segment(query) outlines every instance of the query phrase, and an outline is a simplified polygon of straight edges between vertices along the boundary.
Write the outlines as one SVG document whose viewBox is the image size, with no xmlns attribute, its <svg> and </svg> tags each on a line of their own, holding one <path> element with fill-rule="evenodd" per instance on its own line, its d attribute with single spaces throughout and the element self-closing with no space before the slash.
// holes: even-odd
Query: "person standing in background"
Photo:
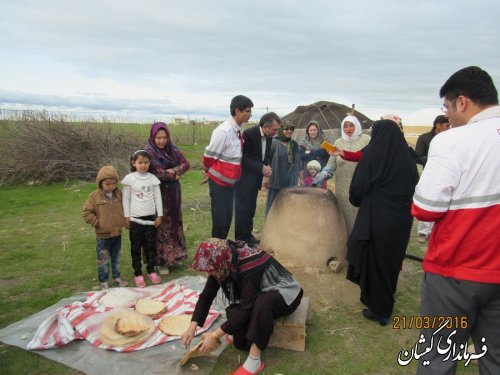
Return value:
<svg viewBox="0 0 500 375">
<path fill-rule="evenodd" d="M 367 146 L 363 148 L 362 155 L 355 169 L 349 189 L 349 202 L 359 208 L 352 231 L 349 237 L 347 259 L 349 263 L 347 274 L 347 279 L 359 285 L 361 292 L 360 300 L 367 307 L 361 311 L 364 317 L 384 325 L 388 323 L 393 311 L 398 280 L 410 236 L 413 219 L 410 213 L 412 198 L 418 178 L 418 173 L 415 160 L 409 151 L 407 144 L 401 131 L 393 120 L 379 120 L 374 123 L 371 139 Z"/>
<path fill-rule="evenodd" d="M 438 115 L 435 119 L 433 123 L 433 127 L 430 131 L 419 136 L 417 141 L 415 150 L 416 156 L 416 162 L 424 167 L 427 161 L 427 157 L 430 145 L 431 142 L 435 135 L 447 130 L 450 128 L 449 119 L 444 115 Z M 421 243 L 425 243 L 428 239 L 433 227 L 433 222 L 428 222 L 418 221 L 418 233 L 417 242 Z"/>
<path fill-rule="evenodd" d="M 241 125 L 248 122 L 252 114 L 253 102 L 248 98 L 242 95 L 238 95 L 232 99 L 230 106 L 230 112 L 231 116 L 217 127 L 212 133 L 209 145 L 206 147 L 203 158 L 204 173 L 208 178 L 209 189 L 211 201 L 212 231 L 211 235 L 215 238 L 226 239 L 229 232 L 232 220 L 234 195 L 234 185 L 239 180 L 241 173 L 241 163 L 243 143 L 243 139 L 241 133 Z"/>
<path fill-rule="evenodd" d="M 155 264 L 158 266 L 160 274 L 168 274 L 170 266 L 177 265 L 181 265 L 183 260 L 187 258 L 187 251 L 183 228 L 181 205 L 181 185 L 179 180 L 183 174 L 189 170 L 190 165 L 176 145 L 172 143 L 170 132 L 164 122 L 155 122 L 151 128 L 149 139 L 145 149 L 152 157 L 149 172 L 156 176 L 161 182 L 160 187 L 164 214 L 162 222 L 157 228 L 156 233 L 156 249 Z"/>
<path fill-rule="evenodd" d="M 240 180 L 235 185 L 235 239 L 247 242 L 252 246 L 261 242 L 252 235 L 253 225 L 253 219 L 255 215 L 257 202 L 257 196 L 262 184 L 263 177 L 268 177 L 272 174 L 272 169 L 270 165 L 270 151 L 272 142 L 272 138 L 276 133 L 281 124 L 281 120 L 277 114 L 273 112 L 269 112 L 262 116 L 258 125 L 245 130 L 243 133 L 243 139 L 242 172 Z"/>
<path fill-rule="evenodd" d="M 298 186 L 299 174 L 302 168 L 302 162 L 298 144 L 292 138 L 295 128 L 291 122 L 283 120 L 277 136 L 273 140 L 271 147 L 270 155 L 271 165 L 273 172 L 269 178 L 265 187 L 268 188 L 265 216 L 267 216 L 276 197 L 283 188 Z"/>
</svg>

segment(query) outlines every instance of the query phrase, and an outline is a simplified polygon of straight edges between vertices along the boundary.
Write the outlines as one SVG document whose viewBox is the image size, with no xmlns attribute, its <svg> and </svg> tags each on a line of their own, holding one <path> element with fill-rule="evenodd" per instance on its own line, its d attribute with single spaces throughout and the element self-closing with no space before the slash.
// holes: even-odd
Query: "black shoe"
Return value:
<svg viewBox="0 0 500 375">
<path fill-rule="evenodd" d="M 260 240 L 256 238 L 252 235 L 246 240 L 244 241 L 251 246 L 252 246 L 256 245 L 260 243 Z"/>
<path fill-rule="evenodd" d="M 366 319 L 377 322 L 382 326 L 383 326 L 387 325 L 388 321 L 388 319 L 381 316 L 373 312 L 369 309 L 363 309 L 362 312 L 363 315 Z"/>
</svg>

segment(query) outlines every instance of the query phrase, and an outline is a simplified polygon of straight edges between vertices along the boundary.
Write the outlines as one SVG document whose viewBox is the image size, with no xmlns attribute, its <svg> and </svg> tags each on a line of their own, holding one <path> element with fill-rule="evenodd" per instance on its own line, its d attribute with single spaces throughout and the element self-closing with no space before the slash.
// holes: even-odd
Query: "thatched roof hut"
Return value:
<svg viewBox="0 0 500 375">
<path fill-rule="evenodd" d="M 351 112 L 352 109 L 342 104 L 326 101 L 320 101 L 318 102 L 304 106 L 299 106 L 292 112 L 282 117 L 283 118 L 293 123 L 297 128 L 301 129 L 306 127 L 310 121 L 314 120 L 318 122 L 323 130 L 334 129 L 340 129 L 340 124 L 347 114 Z M 360 112 L 355 110 L 354 112 L 361 124 L 363 129 L 369 129 L 373 123 L 372 120 Z"/>
<path fill-rule="evenodd" d="M 282 119 L 290 121 L 298 129 L 294 133 L 293 138 L 297 140 L 304 136 L 305 129 L 312 120 L 316 121 L 329 137 L 334 140 L 340 137 L 340 126 L 342 121 L 349 112 L 350 114 L 353 109 L 345 105 L 327 101 L 320 101 L 318 102 L 304 106 L 299 106 L 292 112 L 282 117 Z M 372 126 L 373 121 L 359 111 L 354 110 L 354 114 L 360 122 L 365 133 Z"/>
</svg>

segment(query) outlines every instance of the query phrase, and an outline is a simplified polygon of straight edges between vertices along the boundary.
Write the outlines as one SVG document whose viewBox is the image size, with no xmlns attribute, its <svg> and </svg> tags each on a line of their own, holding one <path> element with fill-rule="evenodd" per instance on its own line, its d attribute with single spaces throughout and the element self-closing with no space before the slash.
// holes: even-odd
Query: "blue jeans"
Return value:
<svg viewBox="0 0 500 375">
<path fill-rule="evenodd" d="M 99 282 L 107 282 L 109 277 L 109 261 L 111 257 L 111 263 L 112 275 L 113 279 L 120 278 L 120 263 L 119 261 L 121 249 L 121 236 L 117 236 L 111 238 L 101 239 L 97 239 L 96 250 L 97 256 L 97 260 L 98 278 Z"/>
</svg>

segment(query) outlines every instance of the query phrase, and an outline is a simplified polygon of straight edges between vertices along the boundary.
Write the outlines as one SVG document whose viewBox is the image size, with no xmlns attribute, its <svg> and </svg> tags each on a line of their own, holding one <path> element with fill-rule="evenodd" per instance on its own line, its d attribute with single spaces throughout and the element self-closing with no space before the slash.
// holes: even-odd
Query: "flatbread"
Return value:
<svg viewBox="0 0 500 375">
<path fill-rule="evenodd" d="M 158 328 L 165 334 L 171 336 L 180 336 L 189 328 L 191 321 L 192 315 L 182 314 L 184 315 L 170 316 L 165 317 L 159 322 Z"/>
<path fill-rule="evenodd" d="M 109 289 L 105 295 L 99 299 L 99 304 L 104 307 L 125 308 L 134 306 L 138 298 L 138 295 L 128 288 L 112 288 L 114 289 Z"/>
<path fill-rule="evenodd" d="M 178 366 L 180 367 L 184 365 L 189 359 L 204 356 L 208 356 L 221 345 L 219 341 L 217 345 L 211 352 L 205 353 L 200 353 L 199 349 L 203 343 L 201 340 L 198 344 L 188 351 L 179 362 Z"/>
<path fill-rule="evenodd" d="M 114 313 L 109 316 L 104 320 L 99 333 L 99 339 L 105 344 L 115 346 L 128 346 L 143 341 L 152 334 L 155 328 L 153 320 L 149 316 L 130 310 L 128 311 L 122 311 Z M 116 331 L 117 324 L 121 321 L 123 325 L 127 320 L 139 322 L 140 332 L 132 336 L 127 336 Z"/>
<path fill-rule="evenodd" d="M 140 313 L 153 317 L 155 317 L 167 311 L 167 308 L 164 302 L 148 299 L 139 299 L 136 303 L 135 310 Z"/>
</svg>

